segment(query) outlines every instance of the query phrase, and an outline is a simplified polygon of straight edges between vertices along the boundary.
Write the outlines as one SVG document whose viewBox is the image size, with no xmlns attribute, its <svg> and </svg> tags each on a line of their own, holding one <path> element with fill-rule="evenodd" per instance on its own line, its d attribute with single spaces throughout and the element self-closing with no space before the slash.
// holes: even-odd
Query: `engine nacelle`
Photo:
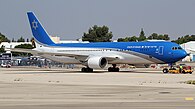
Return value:
<svg viewBox="0 0 195 109">
<path fill-rule="evenodd" d="M 97 56 L 95 57 L 91 57 L 89 58 L 87 63 L 89 68 L 95 68 L 99 69 L 99 68 L 103 69 L 108 63 L 107 59 L 103 57 L 99 57 Z"/>
</svg>

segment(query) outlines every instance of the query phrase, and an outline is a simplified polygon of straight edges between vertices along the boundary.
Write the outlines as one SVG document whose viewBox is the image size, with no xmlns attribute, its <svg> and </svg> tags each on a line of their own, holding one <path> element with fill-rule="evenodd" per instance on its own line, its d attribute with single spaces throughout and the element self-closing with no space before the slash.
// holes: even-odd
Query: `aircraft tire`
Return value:
<svg viewBox="0 0 195 109">
<path fill-rule="evenodd" d="M 120 69 L 119 68 L 115 68 L 116 72 L 119 72 Z"/>
<path fill-rule="evenodd" d="M 108 72 L 112 72 L 112 67 L 109 67 L 108 70 Z"/>
<path fill-rule="evenodd" d="M 168 69 L 166 68 L 164 68 L 163 71 L 163 73 L 168 73 Z"/>
<path fill-rule="evenodd" d="M 118 68 L 109 67 L 108 70 L 108 72 L 119 72 L 120 69 Z"/>
<path fill-rule="evenodd" d="M 83 67 L 81 70 L 81 72 L 85 72 L 85 68 Z"/>
<path fill-rule="evenodd" d="M 93 72 L 93 69 L 91 68 L 87 68 L 83 67 L 81 70 L 81 72 Z"/>
</svg>

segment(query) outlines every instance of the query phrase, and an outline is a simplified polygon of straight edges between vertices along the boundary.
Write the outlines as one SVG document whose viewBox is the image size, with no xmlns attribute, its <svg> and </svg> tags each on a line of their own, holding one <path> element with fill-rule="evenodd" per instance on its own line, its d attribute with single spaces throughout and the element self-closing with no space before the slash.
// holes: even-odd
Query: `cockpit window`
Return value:
<svg viewBox="0 0 195 109">
<path fill-rule="evenodd" d="M 176 47 L 172 47 L 172 50 L 176 50 L 178 48 Z"/>
<path fill-rule="evenodd" d="M 183 48 L 179 47 L 177 48 L 181 50 Z"/>
</svg>

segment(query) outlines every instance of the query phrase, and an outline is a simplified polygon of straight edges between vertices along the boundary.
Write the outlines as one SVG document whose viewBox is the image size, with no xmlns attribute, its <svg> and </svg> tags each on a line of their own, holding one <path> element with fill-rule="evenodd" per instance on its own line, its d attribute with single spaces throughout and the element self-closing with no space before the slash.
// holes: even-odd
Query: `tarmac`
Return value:
<svg viewBox="0 0 195 109">
<path fill-rule="evenodd" d="M 80 69 L 52 69 L 32 67 L 18 68 L 0 68 L 0 109 L 101 109 L 168 109 L 195 109 L 195 85 L 187 84 L 183 82 L 190 80 L 195 80 L 195 74 L 163 74 L 161 69 L 142 68 L 132 70 L 124 69 L 120 72 L 109 72 L 102 70 L 91 73 L 86 73 L 80 72 Z"/>
</svg>

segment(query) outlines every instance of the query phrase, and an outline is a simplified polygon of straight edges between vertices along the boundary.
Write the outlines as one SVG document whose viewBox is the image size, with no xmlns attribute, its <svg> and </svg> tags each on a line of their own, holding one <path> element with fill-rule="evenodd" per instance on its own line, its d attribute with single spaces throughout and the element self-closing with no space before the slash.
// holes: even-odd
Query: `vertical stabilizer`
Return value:
<svg viewBox="0 0 195 109">
<path fill-rule="evenodd" d="M 51 45 L 55 43 L 52 41 L 47 33 L 39 21 L 36 17 L 33 12 L 27 12 L 28 17 L 29 21 L 33 36 L 34 36 L 35 40 L 36 41 L 41 44 L 46 45 Z"/>
</svg>

